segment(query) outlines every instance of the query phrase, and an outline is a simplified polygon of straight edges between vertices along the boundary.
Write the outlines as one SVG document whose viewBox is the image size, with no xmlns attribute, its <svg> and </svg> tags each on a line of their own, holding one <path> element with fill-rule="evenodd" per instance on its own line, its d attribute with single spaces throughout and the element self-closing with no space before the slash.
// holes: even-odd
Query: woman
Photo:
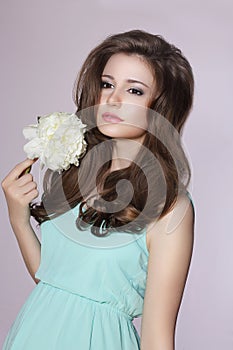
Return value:
<svg viewBox="0 0 233 350">
<path fill-rule="evenodd" d="M 81 69 L 75 89 L 76 113 L 88 127 L 86 134 L 87 150 L 78 167 L 71 165 L 69 169 L 59 174 L 47 169 L 44 180 L 44 191 L 41 203 L 31 203 L 39 195 L 32 174 L 25 174 L 25 170 L 35 161 L 27 159 L 16 166 L 6 177 L 2 183 L 8 206 L 11 225 L 16 236 L 28 271 L 37 284 L 19 313 L 6 338 L 3 349 L 70 349 L 115 349 L 174 350 L 175 325 L 192 255 L 194 226 L 194 209 L 190 201 L 187 189 L 190 179 L 190 169 L 180 141 L 180 136 L 192 105 L 194 84 L 191 66 L 179 50 L 159 36 L 138 30 L 112 35 L 91 51 Z M 31 215 L 41 224 L 42 240 L 40 244 L 30 224 Z M 140 338 L 131 320 L 142 315 L 141 337 Z"/>
</svg>

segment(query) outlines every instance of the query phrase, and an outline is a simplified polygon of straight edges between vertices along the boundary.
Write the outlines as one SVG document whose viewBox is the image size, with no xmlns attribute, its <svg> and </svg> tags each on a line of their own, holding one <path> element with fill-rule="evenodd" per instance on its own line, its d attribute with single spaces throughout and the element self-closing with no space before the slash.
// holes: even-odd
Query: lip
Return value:
<svg viewBox="0 0 233 350">
<path fill-rule="evenodd" d="M 121 118 L 114 114 L 112 113 L 106 112 L 102 114 L 102 118 L 107 122 L 114 123 L 118 123 L 124 121 Z"/>
</svg>

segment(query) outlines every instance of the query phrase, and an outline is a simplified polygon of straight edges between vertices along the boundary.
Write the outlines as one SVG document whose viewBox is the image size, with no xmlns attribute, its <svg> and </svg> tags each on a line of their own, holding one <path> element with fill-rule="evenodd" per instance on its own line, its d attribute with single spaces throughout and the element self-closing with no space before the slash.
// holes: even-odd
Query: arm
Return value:
<svg viewBox="0 0 233 350">
<path fill-rule="evenodd" d="M 35 282 L 36 283 L 40 282 L 39 281 L 36 277 L 35 279 L 35 274 L 39 267 L 41 254 L 41 245 L 33 229 L 30 224 L 26 225 L 22 227 L 19 225 L 12 223 L 12 228 L 16 238 L 23 258 L 28 271 L 31 276 Z"/>
<path fill-rule="evenodd" d="M 40 281 L 34 277 L 40 263 L 41 247 L 40 242 L 32 228 L 30 222 L 30 214 L 29 203 L 38 196 L 38 192 L 36 188 L 36 185 L 31 174 L 26 174 L 21 176 L 22 172 L 35 161 L 27 159 L 16 166 L 5 178 L 2 182 L 2 188 L 6 198 L 8 209 L 10 222 L 27 268 L 31 276 L 36 283 Z"/>
<path fill-rule="evenodd" d="M 192 256 L 194 228 L 194 211 L 189 199 L 185 196 L 181 196 L 177 201 L 173 209 L 155 224 L 149 228 L 150 233 L 149 244 L 149 254 L 147 280 L 144 302 L 141 331 L 141 350 L 174 350 L 175 346 L 174 344 L 176 320 L 182 297 Z"/>
</svg>

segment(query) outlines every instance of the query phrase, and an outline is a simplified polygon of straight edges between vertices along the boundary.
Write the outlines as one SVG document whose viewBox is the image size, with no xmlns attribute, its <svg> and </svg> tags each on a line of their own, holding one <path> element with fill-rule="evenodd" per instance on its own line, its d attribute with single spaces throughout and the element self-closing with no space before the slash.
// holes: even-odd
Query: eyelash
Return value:
<svg viewBox="0 0 233 350">
<path fill-rule="evenodd" d="M 135 95 L 142 96 L 144 94 L 143 91 L 137 88 L 131 88 L 126 91 L 130 91 L 131 90 L 135 92 L 133 93 L 132 91 L 132 94 L 137 94 Z M 101 88 L 104 89 L 111 88 L 111 86 L 114 86 L 110 83 L 105 81 L 102 81 L 101 84 Z"/>
</svg>

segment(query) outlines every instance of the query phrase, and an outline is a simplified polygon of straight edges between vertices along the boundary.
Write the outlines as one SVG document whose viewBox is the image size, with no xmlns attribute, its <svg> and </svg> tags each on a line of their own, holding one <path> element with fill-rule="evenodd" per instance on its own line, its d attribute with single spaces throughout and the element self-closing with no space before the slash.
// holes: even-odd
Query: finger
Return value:
<svg viewBox="0 0 233 350">
<path fill-rule="evenodd" d="M 31 182 L 27 184 L 20 188 L 20 193 L 21 191 L 22 195 L 25 195 L 31 191 L 37 188 L 37 184 L 35 182 Z"/>
<path fill-rule="evenodd" d="M 30 164 L 30 166 L 26 168 L 27 169 L 23 171 L 19 176 L 19 178 L 26 174 L 30 173 L 31 169 L 32 166 Z"/>
<path fill-rule="evenodd" d="M 27 159 L 21 162 L 15 166 L 11 172 L 7 175 L 9 181 L 12 181 L 18 179 L 24 170 L 25 170 L 34 163 L 39 158 L 33 160 L 28 158 Z"/>
<path fill-rule="evenodd" d="M 18 201 L 19 204 L 24 206 L 29 204 L 32 200 L 39 196 L 39 191 L 35 188 L 33 189 L 32 189 L 28 192 L 26 194 L 22 195 L 19 196 Z"/>
<path fill-rule="evenodd" d="M 29 204 L 33 199 L 34 199 L 39 196 L 39 191 L 36 189 L 34 189 L 32 190 L 25 195 L 25 198 Z"/>
<path fill-rule="evenodd" d="M 31 186 L 33 185 L 29 184 L 23 187 L 17 188 L 14 193 L 14 195 L 12 195 L 10 199 L 11 199 L 20 204 L 25 203 L 25 199 L 27 203 L 28 194 L 29 196 L 31 192 L 37 190 L 36 186 Z"/>
<path fill-rule="evenodd" d="M 27 174 L 21 176 L 17 179 L 15 183 L 17 187 L 18 186 L 21 187 L 28 183 L 32 182 L 33 180 L 33 175 L 31 173 L 27 173 Z"/>
</svg>

